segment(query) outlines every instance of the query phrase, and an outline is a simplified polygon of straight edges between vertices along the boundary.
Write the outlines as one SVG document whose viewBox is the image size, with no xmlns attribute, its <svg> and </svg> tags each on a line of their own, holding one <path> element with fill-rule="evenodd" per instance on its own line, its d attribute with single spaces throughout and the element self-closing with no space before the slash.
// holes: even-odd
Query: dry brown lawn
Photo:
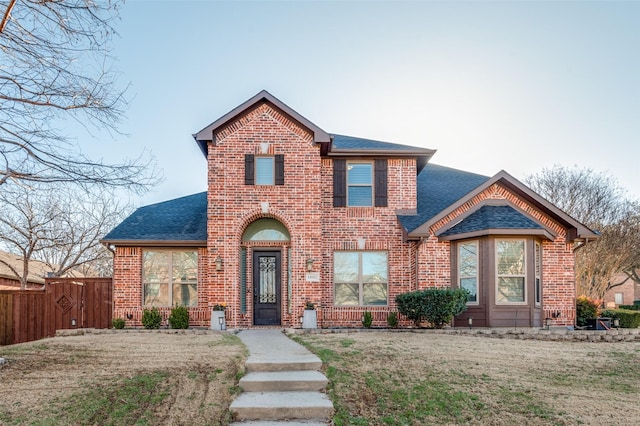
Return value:
<svg viewBox="0 0 640 426">
<path fill-rule="evenodd" d="M 223 424 L 227 422 L 229 404 L 232 399 L 238 372 L 242 367 L 246 351 L 236 337 L 204 332 L 200 334 L 180 334 L 139 331 L 51 338 L 0 348 L 0 356 L 8 361 L 0 370 L 0 424 L 17 424 L 39 422 L 54 424 L 65 421 L 76 422 L 79 417 L 52 417 L 52 413 L 68 408 L 73 395 L 80 395 L 94 389 L 105 387 L 105 392 L 124 380 L 160 371 L 167 373 L 159 385 L 167 395 L 158 405 L 152 400 L 149 407 L 153 424 L 176 424 L 193 425 Z M 116 393 L 114 398 L 121 399 L 112 402 L 114 408 L 126 404 L 127 393 Z M 100 418 L 94 418 L 92 422 L 103 424 Z"/>
<path fill-rule="evenodd" d="M 640 342 L 604 343 L 533 341 L 431 333 L 374 332 L 312 334 L 295 337 L 311 346 L 326 362 L 325 369 L 331 381 L 328 391 L 334 399 L 337 410 L 335 425 L 418 425 L 427 424 L 554 425 L 637 425 L 640 418 Z M 229 422 L 228 406 L 233 397 L 246 352 L 235 336 L 205 332 L 177 334 L 159 332 L 133 331 L 54 338 L 0 348 L 0 356 L 9 361 L 0 370 L 0 424 L 55 424 L 60 418 L 71 424 L 78 424 L 78 417 L 60 417 L 60 413 L 74 404 L 75 398 L 92 390 L 107 391 L 126 379 L 160 371 L 166 373 L 158 385 L 168 396 L 151 402 L 137 421 L 141 424 L 225 424 Z M 121 399 L 111 401 L 114 408 L 126 403 L 127 393 L 109 393 Z M 103 424 L 99 418 L 92 418 L 91 424 Z M 130 424 L 111 418 L 111 424 Z"/>
<path fill-rule="evenodd" d="M 331 334 L 310 334 L 297 337 L 326 360 L 325 368 L 332 381 L 330 390 L 337 409 L 335 420 L 337 425 L 409 425 L 432 424 L 549 425 L 640 425 L 640 342 L 614 343 L 595 343 L 527 340 L 439 334 L 427 331 L 418 333 L 394 332 L 362 332 Z"/>
</svg>

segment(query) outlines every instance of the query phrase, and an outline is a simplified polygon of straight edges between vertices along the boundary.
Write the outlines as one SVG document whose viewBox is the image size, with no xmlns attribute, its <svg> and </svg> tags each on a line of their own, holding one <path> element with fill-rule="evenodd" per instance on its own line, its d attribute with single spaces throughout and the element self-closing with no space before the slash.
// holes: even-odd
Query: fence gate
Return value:
<svg viewBox="0 0 640 426">
<path fill-rule="evenodd" d="M 110 328 L 112 320 L 112 278 L 47 278 L 45 282 L 45 290 L 21 290 L 0 291 L 0 345 L 5 345 L 36 340 L 46 337 L 54 336 L 56 330 L 63 329 L 86 328 Z"/>
<path fill-rule="evenodd" d="M 49 335 L 55 335 L 55 330 L 62 329 L 87 328 L 110 328 L 112 319 L 112 279 L 97 278 L 67 279 L 53 278 L 46 280 L 45 285 L 47 297 Z"/>
</svg>

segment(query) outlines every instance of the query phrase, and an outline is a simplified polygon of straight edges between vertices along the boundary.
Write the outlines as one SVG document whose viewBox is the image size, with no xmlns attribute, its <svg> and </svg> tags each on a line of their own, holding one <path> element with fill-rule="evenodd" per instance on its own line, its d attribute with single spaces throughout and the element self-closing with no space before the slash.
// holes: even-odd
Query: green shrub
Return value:
<svg viewBox="0 0 640 426">
<path fill-rule="evenodd" d="M 415 325 L 419 326 L 421 321 L 425 320 L 432 324 L 435 328 L 441 328 L 452 320 L 454 316 L 458 315 L 466 310 L 469 292 L 464 289 L 426 289 L 428 290 L 417 291 L 401 294 L 396 297 L 399 312 L 409 319 L 414 321 Z"/>
<path fill-rule="evenodd" d="M 368 311 L 365 311 L 363 315 L 362 323 L 364 327 L 369 328 L 372 326 L 372 320 L 373 322 L 372 313 Z"/>
<path fill-rule="evenodd" d="M 398 317 L 396 312 L 390 312 L 387 317 L 387 323 L 389 327 L 393 328 L 397 328 L 399 322 Z"/>
<path fill-rule="evenodd" d="M 635 301 L 633 305 L 622 305 L 618 306 L 618 309 L 621 309 L 635 311 L 640 311 L 640 304 L 636 304 Z"/>
<path fill-rule="evenodd" d="M 587 326 L 588 320 L 593 319 L 598 317 L 598 306 L 597 302 L 585 296 L 577 297 L 576 306 L 576 322 L 578 326 Z"/>
<path fill-rule="evenodd" d="M 143 310 L 142 323 L 145 329 L 159 329 L 162 321 L 162 317 L 159 311 L 156 307 L 149 309 L 146 308 Z"/>
<path fill-rule="evenodd" d="M 184 306 L 178 306 L 176 305 L 171 311 L 168 321 L 172 329 L 187 329 L 189 326 L 189 314 L 188 309 Z"/>
<path fill-rule="evenodd" d="M 122 318 L 116 318 L 112 320 L 112 325 L 114 329 L 124 329 L 125 325 L 125 320 Z"/>
<path fill-rule="evenodd" d="M 621 309 L 609 309 L 602 312 L 602 317 L 609 317 L 613 319 L 619 319 L 620 327 L 623 328 L 638 328 L 640 325 L 640 312 L 631 310 Z"/>
</svg>

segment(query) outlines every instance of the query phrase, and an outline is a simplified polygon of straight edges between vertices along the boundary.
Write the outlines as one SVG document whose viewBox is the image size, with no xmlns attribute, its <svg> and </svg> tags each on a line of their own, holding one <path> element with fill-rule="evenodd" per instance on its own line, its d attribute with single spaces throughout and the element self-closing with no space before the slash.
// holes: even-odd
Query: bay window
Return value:
<svg viewBox="0 0 640 426">
<path fill-rule="evenodd" d="M 497 303 L 526 303 L 526 290 L 525 286 L 526 280 L 525 253 L 525 240 L 496 240 L 496 287 L 497 291 L 496 300 Z"/>
<path fill-rule="evenodd" d="M 465 289 L 469 292 L 468 300 L 468 304 L 478 304 L 478 241 L 468 242 L 458 244 L 458 275 L 459 287 Z"/>
</svg>

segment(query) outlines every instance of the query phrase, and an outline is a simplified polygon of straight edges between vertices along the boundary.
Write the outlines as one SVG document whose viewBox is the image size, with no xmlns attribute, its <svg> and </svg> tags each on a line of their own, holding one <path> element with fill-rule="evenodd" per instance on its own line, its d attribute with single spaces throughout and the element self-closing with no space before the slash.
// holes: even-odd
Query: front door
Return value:
<svg viewBox="0 0 640 426">
<path fill-rule="evenodd" d="M 281 284 L 281 253 L 278 251 L 253 251 L 253 284 L 254 306 L 254 325 L 281 325 L 281 306 L 280 302 Z"/>
</svg>

